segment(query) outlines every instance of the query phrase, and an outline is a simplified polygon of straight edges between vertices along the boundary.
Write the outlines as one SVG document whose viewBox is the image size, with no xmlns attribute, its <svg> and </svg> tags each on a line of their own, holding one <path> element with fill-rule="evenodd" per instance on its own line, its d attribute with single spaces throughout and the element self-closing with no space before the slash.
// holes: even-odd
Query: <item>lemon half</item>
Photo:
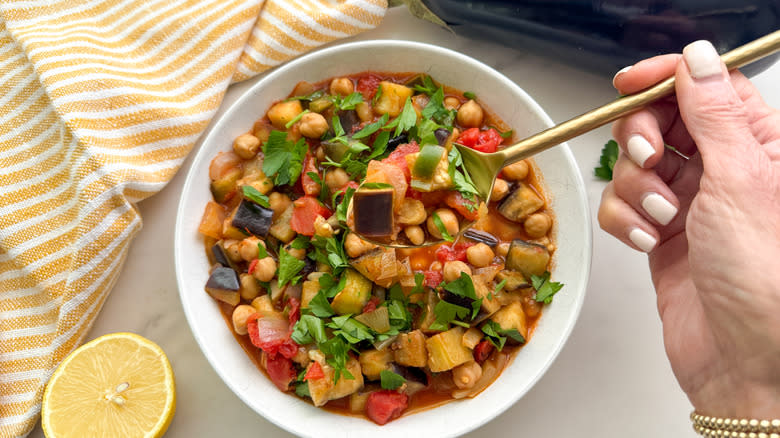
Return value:
<svg viewBox="0 0 780 438">
<path fill-rule="evenodd" d="M 70 354 L 55 371 L 45 389 L 42 406 L 42 428 L 47 438 L 89 438 L 93 437 L 156 438 L 164 434 L 173 417 L 175 410 L 175 386 L 173 372 L 166 355 L 158 345 L 151 341 L 133 333 L 113 333 L 98 338 L 80 347 Z"/>
</svg>

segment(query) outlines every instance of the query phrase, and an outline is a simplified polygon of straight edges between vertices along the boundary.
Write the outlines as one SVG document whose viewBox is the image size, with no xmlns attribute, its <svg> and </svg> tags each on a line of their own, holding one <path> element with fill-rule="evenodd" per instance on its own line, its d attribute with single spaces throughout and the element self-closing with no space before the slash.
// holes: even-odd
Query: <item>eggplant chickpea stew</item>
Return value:
<svg viewBox="0 0 780 438">
<path fill-rule="evenodd" d="M 564 285 L 550 280 L 554 217 L 547 204 L 536 168 L 529 159 L 506 167 L 495 185 L 489 206 L 479 200 L 453 141 L 489 153 L 511 141 L 512 132 L 472 94 L 443 86 L 425 74 L 367 72 L 314 83 L 299 82 L 287 99 L 274 104 L 250 131 L 233 140 L 233 151 L 216 154 L 208 169 L 213 200 L 207 204 L 200 227 L 212 267 L 205 289 L 219 304 L 239 343 L 278 389 L 334 412 L 362 416 L 382 425 L 402 415 L 458 399 L 476 396 L 496 379 L 514 354 L 529 340 L 544 307 Z M 359 229 L 361 234 L 420 243 L 431 236 L 446 242 L 422 248 L 389 248 L 366 242 L 349 229 Z M 459 236 L 459 228 L 465 221 L 475 225 Z"/>
</svg>

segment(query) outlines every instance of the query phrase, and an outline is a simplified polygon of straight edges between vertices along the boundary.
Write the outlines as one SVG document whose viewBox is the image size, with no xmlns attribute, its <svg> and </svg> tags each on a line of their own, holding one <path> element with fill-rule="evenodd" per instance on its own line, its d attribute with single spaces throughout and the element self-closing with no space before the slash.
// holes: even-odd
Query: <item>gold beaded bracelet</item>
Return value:
<svg viewBox="0 0 780 438">
<path fill-rule="evenodd" d="M 693 423 L 694 430 L 699 434 L 705 437 L 746 438 L 780 438 L 780 419 L 768 420 L 723 418 L 701 415 L 693 411 L 690 417 Z"/>
</svg>

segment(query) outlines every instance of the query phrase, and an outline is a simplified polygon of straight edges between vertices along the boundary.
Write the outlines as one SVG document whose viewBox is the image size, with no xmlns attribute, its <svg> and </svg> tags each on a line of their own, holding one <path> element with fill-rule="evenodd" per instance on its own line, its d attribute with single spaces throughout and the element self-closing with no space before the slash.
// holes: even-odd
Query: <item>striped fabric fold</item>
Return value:
<svg viewBox="0 0 780 438">
<path fill-rule="evenodd" d="M 55 367 L 83 341 L 119 273 L 131 241 L 142 225 L 135 203 L 161 190 L 175 174 L 216 111 L 229 84 L 244 80 L 326 43 L 376 27 L 387 9 L 387 0 L 99 0 L 76 2 L 68 0 L 6 0 L 0 4 L 0 437 L 26 437 L 38 419 L 44 386 Z"/>
</svg>

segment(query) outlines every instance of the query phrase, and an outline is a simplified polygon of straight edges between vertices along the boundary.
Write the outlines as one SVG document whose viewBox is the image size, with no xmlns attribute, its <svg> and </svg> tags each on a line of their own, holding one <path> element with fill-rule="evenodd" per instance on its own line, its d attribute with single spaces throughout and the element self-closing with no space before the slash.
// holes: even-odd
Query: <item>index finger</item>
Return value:
<svg viewBox="0 0 780 438">
<path fill-rule="evenodd" d="M 647 88 L 668 78 L 674 76 L 677 65 L 681 57 L 681 54 L 667 54 L 646 59 L 641 61 L 634 65 L 620 71 L 616 75 L 613 80 L 613 86 L 623 95 L 632 94 Z"/>
</svg>

